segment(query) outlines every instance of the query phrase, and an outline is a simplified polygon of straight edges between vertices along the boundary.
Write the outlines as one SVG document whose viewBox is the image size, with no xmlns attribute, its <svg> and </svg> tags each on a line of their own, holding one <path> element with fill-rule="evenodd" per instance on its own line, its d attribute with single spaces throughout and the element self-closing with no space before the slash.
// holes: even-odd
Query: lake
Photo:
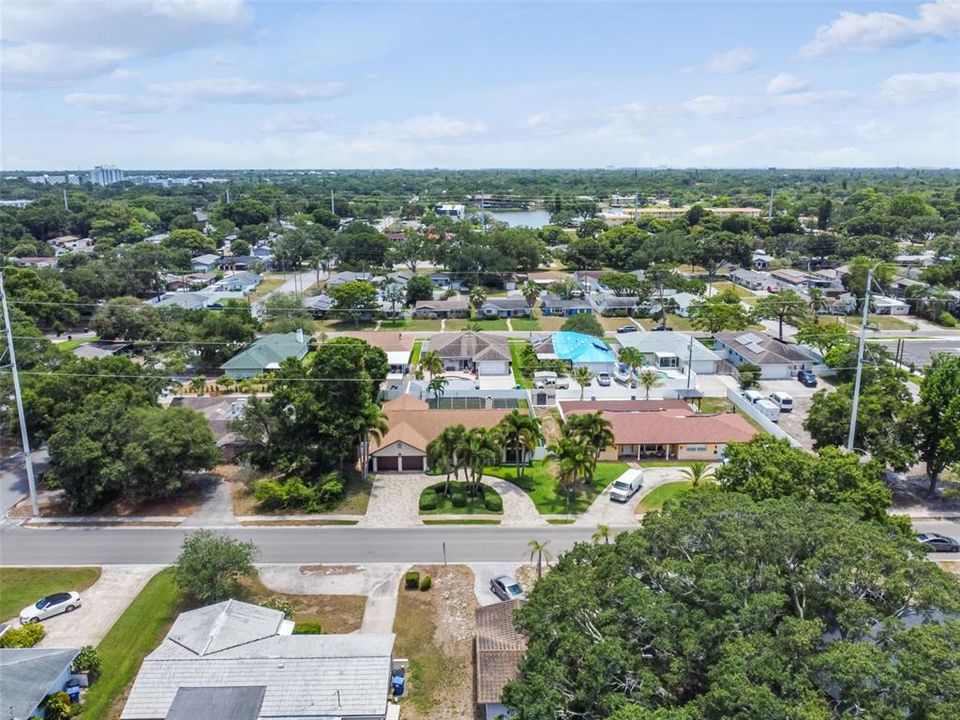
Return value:
<svg viewBox="0 0 960 720">
<path fill-rule="evenodd" d="M 509 211 L 505 212 L 485 211 L 489 216 L 498 221 L 506 224 L 511 227 L 527 227 L 536 229 L 549 224 L 550 212 L 545 210 L 529 210 L 527 211 Z"/>
</svg>

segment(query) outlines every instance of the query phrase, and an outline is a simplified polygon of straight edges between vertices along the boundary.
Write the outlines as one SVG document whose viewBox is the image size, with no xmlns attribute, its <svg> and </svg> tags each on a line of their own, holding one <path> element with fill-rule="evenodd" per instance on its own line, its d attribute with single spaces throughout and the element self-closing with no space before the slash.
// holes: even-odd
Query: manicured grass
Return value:
<svg viewBox="0 0 960 720">
<path fill-rule="evenodd" d="M 446 482 L 440 482 L 425 489 L 421 494 L 431 489 L 437 492 L 439 502 L 436 510 L 421 510 L 420 515 L 447 515 L 454 514 L 471 515 L 475 514 L 486 515 L 502 514 L 502 510 L 498 511 L 491 511 L 486 509 L 483 497 L 489 494 L 500 495 L 490 487 L 481 483 L 481 487 L 483 496 L 479 495 L 472 497 L 467 494 L 467 505 L 463 507 L 455 507 L 450 497 L 442 493 Z M 460 487 L 466 494 L 465 483 L 454 481 L 450 481 L 451 490 Z"/>
<path fill-rule="evenodd" d="M 533 388 L 533 382 L 522 375 L 522 368 L 521 351 L 526 343 L 520 342 L 510 342 L 509 346 L 512 364 L 512 369 L 516 385 L 517 383 L 523 388 Z"/>
<path fill-rule="evenodd" d="M 465 318 L 452 318 L 445 321 L 445 331 L 450 332 L 464 330 L 471 321 Z"/>
<path fill-rule="evenodd" d="M 429 319 L 412 318 L 401 320 L 386 320 L 381 323 L 380 330 L 386 330 L 428 331 L 439 331 L 441 326 L 441 321 Z"/>
<path fill-rule="evenodd" d="M 86 344 L 96 342 L 100 339 L 99 336 L 95 336 L 91 338 L 74 339 L 55 344 L 54 347 L 66 353 L 71 353 L 76 348 Z"/>
<path fill-rule="evenodd" d="M 679 481 L 664 484 L 657 487 L 641 499 L 637 509 L 637 514 L 661 509 L 664 503 L 669 500 L 680 496 L 689 491 L 693 487 L 690 481 Z"/>
<path fill-rule="evenodd" d="M 547 520 L 548 524 L 555 525 L 565 525 L 572 524 L 576 521 L 571 518 L 548 518 Z"/>
<path fill-rule="evenodd" d="M 44 596 L 55 592 L 74 590 L 82 592 L 98 580 L 101 572 L 99 567 L 59 568 L 0 568 L 0 622 L 17 617 L 23 608 Z"/>
<path fill-rule="evenodd" d="M 424 342 L 423 340 L 416 340 L 413 345 L 411 354 L 410 363 L 411 367 L 415 368 L 419 363 L 421 355 Z"/>
<path fill-rule="evenodd" d="M 535 318 L 531 319 L 525 318 L 514 318 L 510 320 L 512 326 L 515 331 L 537 331 L 541 329 L 541 325 L 539 320 Z"/>
<path fill-rule="evenodd" d="M 504 331 L 508 330 L 506 319 L 499 318 L 495 319 L 475 319 L 470 322 L 474 323 L 482 331 Z"/>
<path fill-rule="evenodd" d="M 436 519 L 424 518 L 421 522 L 425 525 L 500 525 L 501 521 L 497 519 L 472 519 L 468 518 L 460 519 Z"/>
<path fill-rule="evenodd" d="M 725 291 L 732 290 L 736 295 L 742 299 L 751 299 L 756 300 L 757 296 L 746 288 L 729 281 L 720 281 L 712 284 L 713 288 L 719 293 Z"/>
<path fill-rule="evenodd" d="M 279 288 L 284 282 L 283 278 L 279 277 L 270 277 L 262 280 L 260 284 L 252 291 L 248 295 L 249 301 L 252 302 Z"/>
<path fill-rule="evenodd" d="M 541 314 L 538 319 L 540 324 L 541 329 L 549 331 L 559 331 L 564 323 L 565 319 L 566 318 L 554 316 L 544 316 Z"/>
<path fill-rule="evenodd" d="M 376 326 L 376 322 L 363 320 L 356 322 L 347 319 L 329 318 L 316 323 L 320 328 L 340 332 L 345 332 L 361 330 L 373 330 Z"/>
<path fill-rule="evenodd" d="M 731 404 L 726 398 L 720 397 L 703 397 L 699 402 L 700 412 L 704 414 L 721 413 L 726 412 L 730 409 Z"/>
<path fill-rule="evenodd" d="M 514 466 L 489 467 L 485 469 L 485 474 L 504 479 L 514 483 L 528 493 L 541 514 L 563 514 L 584 512 L 599 494 L 615 479 L 628 469 L 628 465 L 624 463 L 602 462 L 598 464 L 593 480 L 568 504 L 565 495 L 557 487 L 553 462 L 538 461 L 526 468 L 522 478 L 517 479 Z"/>
<path fill-rule="evenodd" d="M 100 720 L 109 716 L 111 710 L 125 690 L 132 682 L 144 657 L 157 647 L 184 605 L 179 589 L 174 580 L 173 568 L 167 568 L 153 577 L 117 621 L 97 648 L 102 660 L 102 668 L 100 677 L 87 692 L 80 716 L 86 720 Z"/>
<path fill-rule="evenodd" d="M 913 324 L 898 317 L 886 315 L 868 315 L 867 320 L 868 328 L 873 327 L 886 331 L 909 330 L 913 327 Z M 849 317 L 845 321 L 846 326 L 853 331 L 858 332 L 860 327 L 860 318 Z"/>
</svg>

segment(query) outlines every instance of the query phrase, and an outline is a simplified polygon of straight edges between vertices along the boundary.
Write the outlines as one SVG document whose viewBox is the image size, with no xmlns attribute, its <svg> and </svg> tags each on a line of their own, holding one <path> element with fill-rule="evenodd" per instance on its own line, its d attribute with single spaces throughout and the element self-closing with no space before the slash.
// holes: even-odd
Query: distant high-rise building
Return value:
<svg viewBox="0 0 960 720">
<path fill-rule="evenodd" d="M 91 173 L 91 183 L 104 186 L 124 181 L 124 175 L 122 170 L 113 166 L 96 166 Z"/>
</svg>

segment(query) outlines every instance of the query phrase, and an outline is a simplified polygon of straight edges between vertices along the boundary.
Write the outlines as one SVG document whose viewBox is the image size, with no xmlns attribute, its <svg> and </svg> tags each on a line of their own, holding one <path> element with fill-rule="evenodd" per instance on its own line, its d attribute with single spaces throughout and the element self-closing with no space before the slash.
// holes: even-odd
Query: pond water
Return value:
<svg viewBox="0 0 960 720">
<path fill-rule="evenodd" d="M 488 215 L 497 221 L 505 223 L 511 227 L 525 227 L 537 229 L 545 225 L 549 224 L 550 212 L 546 210 L 530 210 L 526 211 L 509 211 L 505 212 L 487 211 Z"/>
</svg>

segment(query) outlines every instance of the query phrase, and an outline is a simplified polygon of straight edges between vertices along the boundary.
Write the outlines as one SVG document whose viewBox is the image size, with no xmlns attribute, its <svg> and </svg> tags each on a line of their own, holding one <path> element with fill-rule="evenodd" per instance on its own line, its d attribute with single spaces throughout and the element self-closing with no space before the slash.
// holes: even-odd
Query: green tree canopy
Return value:
<svg viewBox="0 0 960 720">
<path fill-rule="evenodd" d="M 184 539 L 180 554 L 174 567 L 174 576 L 177 584 L 185 594 L 203 604 L 212 603 L 229 598 L 236 593 L 238 580 L 243 577 L 256 575 L 256 570 L 253 564 L 260 551 L 252 542 L 244 542 L 207 530 L 201 530 L 190 534 Z"/>
<path fill-rule="evenodd" d="M 596 337 L 603 337 L 604 331 L 602 326 L 595 316 L 591 313 L 580 313 L 568 317 L 563 323 L 561 327 L 562 331 L 576 332 L 595 336 Z"/>
</svg>

